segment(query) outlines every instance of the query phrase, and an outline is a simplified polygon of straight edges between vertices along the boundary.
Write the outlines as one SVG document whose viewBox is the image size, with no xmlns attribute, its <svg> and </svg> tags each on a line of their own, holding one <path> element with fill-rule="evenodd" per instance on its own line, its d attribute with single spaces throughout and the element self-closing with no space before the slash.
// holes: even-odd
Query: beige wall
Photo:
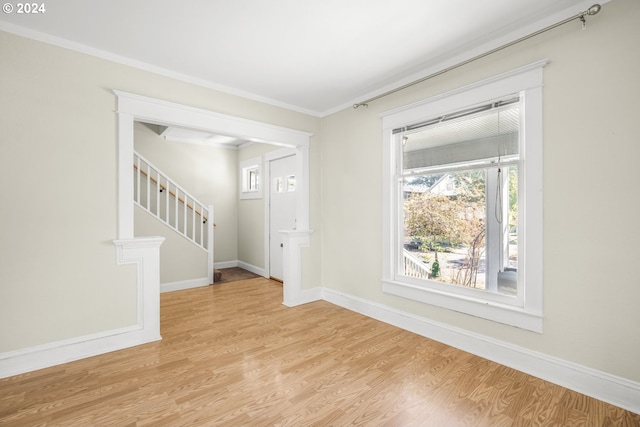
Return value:
<svg viewBox="0 0 640 427">
<path fill-rule="evenodd" d="M 238 260 L 260 268 L 267 269 L 264 261 L 265 253 L 264 249 L 265 227 L 264 214 L 265 216 L 264 201 L 264 192 L 269 190 L 268 183 L 262 180 L 263 198 L 257 199 L 247 199 L 239 200 L 238 211 Z M 282 148 L 282 147 L 266 144 L 253 144 L 239 150 L 238 159 L 239 162 L 257 157 L 262 158 L 263 154 Z"/>
<path fill-rule="evenodd" d="M 0 352 L 15 350 L 128 326 L 136 323 L 136 275 L 134 266 L 117 266 L 113 239 L 117 237 L 116 181 L 117 135 L 116 100 L 111 90 L 115 89 L 318 134 L 320 123 L 318 118 L 226 94 L 10 34 L 0 32 L 0 178 L 3 186 L 0 216 Z M 319 256 L 305 257 L 305 286 L 319 285 Z M 316 180 L 311 210 L 319 213 L 319 182 Z M 318 175 L 319 158 L 313 158 L 310 166 Z M 222 228 L 236 219 L 220 218 Z M 319 139 L 313 136 L 311 144 L 317 146 Z"/>
<path fill-rule="evenodd" d="M 587 29 L 582 32 L 579 22 L 569 24 L 407 90 L 371 103 L 368 108 L 349 109 L 323 119 L 322 136 L 322 279 L 325 286 L 457 327 L 636 381 L 640 381 L 640 308 L 640 280 L 635 269 L 640 239 L 639 215 L 640 211 L 640 131 L 638 127 L 640 90 L 640 26 L 640 1 L 616 0 L 605 5 L 600 14 L 589 21 Z M 381 287 L 381 121 L 377 114 L 544 58 L 551 59 L 544 72 L 544 334 L 538 334 L 381 293 Z"/>
<path fill-rule="evenodd" d="M 164 284 L 207 278 L 208 274 L 208 264 L 207 253 L 179 234 L 167 225 L 136 205 L 134 209 L 134 232 L 136 237 L 163 236 L 165 240 L 160 249 L 160 284 Z"/>
<path fill-rule="evenodd" d="M 0 179 L 4 186 L 0 214 L 0 351 L 14 350 L 120 327 L 135 323 L 135 272 L 132 266 L 116 267 L 112 241 L 116 236 L 116 121 L 114 88 L 231 115 L 311 132 L 310 161 L 310 201 L 311 247 L 303 251 L 303 287 L 325 286 L 368 300 L 633 380 L 640 381 L 640 309 L 640 282 L 634 268 L 640 234 L 639 224 L 640 140 L 638 136 L 640 54 L 638 50 L 640 3 L 634 0 L 617 0 L 607 3 L 584 32 L 577 21 L 412 88 L 372 103 L 367 109 L 348 110 L 320 119 L 218 92 L 5 33 L 0 33 Z M 380 113 L 543 58 L 551 59 L 545 70 L 544 214 L 545 312 L 544 334 L 537 334 L 385 294 L 381 290 L 381 128 Z M 9 201 L 25 208 L 17 210 Z"/>
<path fill-rule="evenodd" d="M 114 101 L 101 84 L 92 80 L 87 62 L 101 62 L 0 32 L 0 179 L 3 189 L 0 207 L 0 351 L 7 351 L 136 324 L 136 302 L 135 269 L 131 266 L 117 267 L 113 240 L 116 236 L 116 159 Z"/>
</svg>

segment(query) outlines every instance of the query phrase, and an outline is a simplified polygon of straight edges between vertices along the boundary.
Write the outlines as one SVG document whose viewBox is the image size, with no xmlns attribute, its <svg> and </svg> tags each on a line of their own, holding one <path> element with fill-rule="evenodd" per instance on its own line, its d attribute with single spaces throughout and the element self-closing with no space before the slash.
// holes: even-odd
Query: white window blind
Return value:
<svg viewBox="0 0 640 427">
<path fill-rule="evenodd" d="M 403 132 L 403 166 L 405 173 L 409 174 L 427 171 L 442 165 L 452 165 L 480 161 L 491 162 L 517 160 L 519 152 L 519 131 L 520 117 L 519 98 L 516 97 L 467 110 L 465 110 L 422 123 L 395 130 L 394 133 Z"/>
</svg>

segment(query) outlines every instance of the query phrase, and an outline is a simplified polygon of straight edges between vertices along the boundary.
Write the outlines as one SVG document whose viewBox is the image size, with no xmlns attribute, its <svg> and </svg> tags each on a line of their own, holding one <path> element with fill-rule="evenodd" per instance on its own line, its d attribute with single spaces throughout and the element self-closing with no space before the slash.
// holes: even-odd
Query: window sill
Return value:
<svg viewBox="0 0 640 427">
<path fill-rule="evenodd" d="M 448 293 L 421 286 L 390 280 L 383 280 L 383 292 L 393 295 L 445 308 L 451 310 L 501 323 L 542 334 L 543 326 L 543 317 L 539 314 L 522 308 L 456 294 Z"/>
<path fill-rule="evenodd" d="M 255 199 L 261 199 L 262 197 L 262 192 L 258 190 L 259 191 L 244 191 L 240 193 L 240 200 Z"/>
</svg>

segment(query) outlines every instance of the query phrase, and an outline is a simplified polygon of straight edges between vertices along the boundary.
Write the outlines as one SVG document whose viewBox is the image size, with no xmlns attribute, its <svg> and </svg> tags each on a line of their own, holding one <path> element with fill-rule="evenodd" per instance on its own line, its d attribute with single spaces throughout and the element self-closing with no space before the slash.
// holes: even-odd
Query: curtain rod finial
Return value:
<svg viewBox="0 0 640 427">
<path fill-rule="evenodd" d="M 588 15 L 592 16 L 598 13 L 601 9 L 601 5 L 599 4 L 595 4 L 591 6 L 586 12 Z"/>
</svg>

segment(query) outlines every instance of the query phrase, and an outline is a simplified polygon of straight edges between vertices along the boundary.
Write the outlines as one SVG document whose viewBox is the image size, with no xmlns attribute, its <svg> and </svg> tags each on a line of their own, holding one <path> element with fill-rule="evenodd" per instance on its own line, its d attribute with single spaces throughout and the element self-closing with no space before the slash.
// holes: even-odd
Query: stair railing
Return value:
<svg viewBox="0 0 640 427">
<path fill-rule="evenodd" d="M 403 248 L 403 255 L 404 273 L 406 276 L 419 278 L 424 279 L 429 278 L 430 272 L 428 265 L 422 260 L 407 250 Z"/>
<path fill-rule="evenodd" d="M 213 222 L 213 207 L 205 205 L 189 193 L 149 161 L 135 151 L 133 168 L 134 176 L 134 200 L 137 205 L 160 220 L 197 246 L 209 253 L 209 270 L 213 280 Z"/>
</svg>

